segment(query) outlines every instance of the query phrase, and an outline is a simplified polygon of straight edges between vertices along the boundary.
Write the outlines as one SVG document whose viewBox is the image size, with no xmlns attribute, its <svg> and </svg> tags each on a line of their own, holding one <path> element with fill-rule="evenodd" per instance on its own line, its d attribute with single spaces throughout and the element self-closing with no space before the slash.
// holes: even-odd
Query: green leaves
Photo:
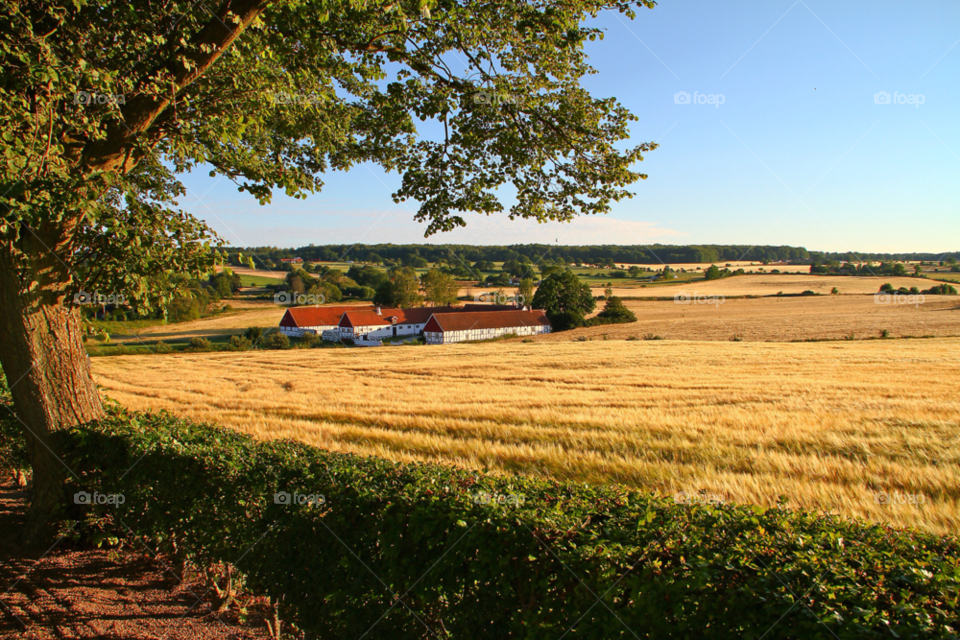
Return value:
<svg viewBox="0 0 960 640">
<path fill-rule="evenodd" d="M 174 544 L 197 567 L 233 562 L 252 592 L 284 600 L 285 620 L 319 637 L 359 637 L 372 627 L 382 637 L 421 638 L 425 625 L 465 639 L 482 627 L 489 637 L 557 638 L 567 632 L 584 638 L 641 637 L 671 638 L 824 637 L 952 637 L 960 578 L 958 540 L 784 509 L 726 505 L 706 508 L 612 486 L 600 487 L 518 477 L 495 477 L 456 468 L 423 464 L 404 464 L 325 451 L 291 441 L 259 442 L 230 430 L 190 423 L 167 415 L 128 414 L 114 408 L 109 419 L 64 434 L 65 461 L 83 478 L 84 490 L 125 494 L 121 507 L 92 507 L 90 522 L 99 522 L 104 509 L 166 550 Z M 276 491 L 326 496 L 320 509 L 278 504 L 273 497 Z M 524 495 L 521 502 L 477 501 L 479 495 Z M 116 534 L 101 527 L 90 530 L 100 541 Z"/>
</svg>

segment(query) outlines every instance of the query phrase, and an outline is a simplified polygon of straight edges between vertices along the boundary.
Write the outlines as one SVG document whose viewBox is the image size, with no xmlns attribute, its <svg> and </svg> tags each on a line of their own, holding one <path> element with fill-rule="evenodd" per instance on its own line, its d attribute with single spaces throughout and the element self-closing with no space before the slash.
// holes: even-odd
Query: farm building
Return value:
<svg viewBox="0 0 960 640">
<path fill-rule="evenodd" d="M 511 334 L 520 336 L 547 333 L 551 332 L 551 326 L 545 314 L 541 311 L 510 310 L 504 311 L 434 313 L 425 326 L 423 332 L 427 344 L 447 344 L 468 341 L 489 339 Z"/>
<path fill-rule="evenodd" d="M 388 337 L 410 335 L 419 335 L 423 330 L 430 317 L 436 313 L 463 313 L 462 307 L 437 307 L 433 308 L 421 307 L 403 309 L 374 307 L 374 308 L 355 311 L 351 310 L 343 314 L 339 324 L 340 337 L 344 338 L 377 340 Z"/>
<path fill-rule="evenodd" d="M 323 331 L 334 331 L 338 330 L 341 319 L 347 311 L 373 311 L 373 306 L 318 306 L 306 307 L 289 307 L 280 321 L 280 332 L 290 337 L 300 337 L 309 332 L 321 335 Z"/>
</svg>

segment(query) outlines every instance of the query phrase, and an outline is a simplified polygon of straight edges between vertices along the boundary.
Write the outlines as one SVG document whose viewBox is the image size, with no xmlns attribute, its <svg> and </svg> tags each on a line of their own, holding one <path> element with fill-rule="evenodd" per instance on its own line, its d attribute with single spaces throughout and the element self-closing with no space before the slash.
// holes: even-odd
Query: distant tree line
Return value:
<svg viewBox="0 0 960 640">
<path fill-rule="evenodd" d="M 251 256 L 261 269 L 268 262 L 278 266 L 283 258 L 299 257 L 305 260 L 319 260 L 333 262 L 352 261 L 397 266 L 424 267 L 428 264 L 442 264 L 469 269 L 477 262 L 529 262 L 535 264 L 556 264 L 569 265 L 586 264 L 611 268 L 618 263 L 661 264 L 726 262 L 740 260 L 763 262 L 810 262 L 813 254 L 802 247 L 777 246 L 721 245 L 591 245 L 576 246 L 537 244 L 498 246 L 411 244 L 381 244 L 371 245 L 358 244 L 354 245 L 310 245 L 298 248 L 261 247 L 233 248 L 228 250 L 232 263 L 238 266 L 246 263 L 239 260 L 238 255 Z"/>
</svg>

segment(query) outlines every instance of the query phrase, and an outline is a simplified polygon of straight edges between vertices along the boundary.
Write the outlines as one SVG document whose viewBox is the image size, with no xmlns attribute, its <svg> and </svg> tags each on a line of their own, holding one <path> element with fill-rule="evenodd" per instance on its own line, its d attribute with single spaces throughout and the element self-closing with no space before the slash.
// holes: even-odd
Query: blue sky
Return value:
<svg viewBox="0 0 960 640">
<path fill-rule="evenodd" d="M 639 118 L 631 127 L 632 142 L 659 141 L 660 146 L 638 166 L 650 177 L 634 186 L 635 197 L 617 204 L 610 215 L 547 225 L 467 214 L 467 229 L 433 236 L 427 242 L 475 244 L 553 243 L 566 244 L 784 244 L 831 251 L 944 251 L 960 249 L 960 3 L 954 1 L 843 3 L 816 0 L 725 2 L 664 0 L 655 10 L 641 10 L 633 22 L 611 12 L 596 21 L 607 32 L 604 41 L 588 44 L 591 63 L 599 72 L 583 82 L 595 96 L 615 96 Z M 374 166 L 362 166 L 343 174 L 327 174 L 325 190 L 300 202 L 276 193 L 272 204 L 262 207 L 226 179 L 209 178 L 205 169 L 184 177 L 190 192 L 181 205 L 208 222 L 233 246 L 297 246 L 333 243 L 423 242 L 424 225 L 414 222 L 415 203 L 394 204 L 390 196 L 401 179 Z"/>
</svg>

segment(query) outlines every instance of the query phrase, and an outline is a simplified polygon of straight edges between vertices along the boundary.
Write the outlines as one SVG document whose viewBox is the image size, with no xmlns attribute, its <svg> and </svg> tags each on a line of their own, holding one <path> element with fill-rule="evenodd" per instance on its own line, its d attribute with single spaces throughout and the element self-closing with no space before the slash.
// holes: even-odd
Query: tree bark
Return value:
<svg viewBox="0 0 960 640">
<path fill-rule="evenodd" d="M 15 250 L 11 243 L 0 243 L 0 360 L 10 388 L 15 410 L 25 436 L 33 470 L 33 487 L 31 503 L 23 536 L 26 544 L 42 544 L 52 531 L 52 526 L 65 497 L 63 480 L 71 473 L 58 452 L 55 437 L 57 431 L 104 417 L 104 411 L 91 371 L 89 358 L 82 344 L 82 324 L 78 306 L 63 293 L 71 279 L 64 278 L 52 252 L 40 259 L 29 259 Z"/>
</svg>

